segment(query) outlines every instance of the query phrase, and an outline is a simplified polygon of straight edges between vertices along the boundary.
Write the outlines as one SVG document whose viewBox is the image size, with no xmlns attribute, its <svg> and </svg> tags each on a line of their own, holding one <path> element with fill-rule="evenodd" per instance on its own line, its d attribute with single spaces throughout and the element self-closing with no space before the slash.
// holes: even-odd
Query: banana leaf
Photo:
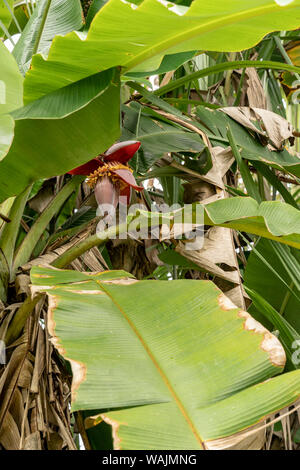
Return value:
<svg viewBox="0 0 300 470">
<path fill-rule="evenodd" d="M 64 37 L 57 36 L 53 42 L 47 59 L 39 54 L 34 56 L 31 69 L 27 75 L 25 86 L 25 103 L 29 102 L 65 85 L 78 80 L 102 70 L 116 66 L 121 66 L 124 72 L 150 72 L 159 68 L 164 56 L 184 52 L 201 50 L 222 51 L 238 51 L 252 47 L 271 31 L 295 29 L 299 27 L 300 7 L 300 0 L 294 0 L 284 7 L 279 6 L 274 0 L 225 0 L 221 2 L 207 2 L 203 0 L 195 0 L 190 8 L 178 11 L 178 6 L 169 2 L 165 4 L 157 0 L 145 0 L 138 6 L 119 0 L 109 0 L 95 16 L 87 34 L 74 32 L 68 34 Z"/>
<path fill-rule="evenodd" d="M 266 417 L 295 402 L 300 396 L 300 370 L 278 376 L 285 364 L 285 352 L 278 340 L 247 313 L 238 308 L 210 281 L 179 280 L 175 281 L 138 281 L 124 272 L 83 273 L 39 267 L 34 267 L 30 273 L 35 292 L 46 292 L 49 299 L 49 331 L 58 350 L 71 364 L 73 372 L 72 393 L 72 410 L 99 410 L 93 417 L 89 417 L 89 425 L 103 421 L 112 426 L 114 449 L 193 449 L 222 448 L 239 441 L 252 426 L 262 424 Z"/>
</svg>

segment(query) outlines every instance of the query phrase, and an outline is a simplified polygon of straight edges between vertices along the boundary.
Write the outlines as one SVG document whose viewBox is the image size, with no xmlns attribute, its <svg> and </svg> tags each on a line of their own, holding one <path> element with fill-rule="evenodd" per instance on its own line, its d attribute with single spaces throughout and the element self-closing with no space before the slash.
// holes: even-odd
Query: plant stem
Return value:
<svg viewBox="0 0 300 470">
<path fill-rule="evenodd" d="M 119 225 L 111 227 L 105 231 L 98 234 L 97 233 L 88 237 L 77 245 L 69 249 L 55 260 L 55 261 L 51 263 L 53 267 L 59 268 L 63 268 L 69 265 L 73 260 L 77 258 L 85 252 L 92 248 L 96 246 L 100 246 L 106 243 L 108 240 L 121 233 L 125 233 L 127 230 L 127 222 L 126 222 Z"/>
</svg>

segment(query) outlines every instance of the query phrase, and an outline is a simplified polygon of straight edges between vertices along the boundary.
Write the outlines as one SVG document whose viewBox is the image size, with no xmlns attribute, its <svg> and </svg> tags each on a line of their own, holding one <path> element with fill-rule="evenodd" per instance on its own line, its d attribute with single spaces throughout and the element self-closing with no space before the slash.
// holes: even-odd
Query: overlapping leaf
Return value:
<svg viewBox="0 0 300 470">
<path fill-rule="evenodd" d="M 0 202 L 8 197 L 19 193 L 28 185 L 38 179 L 53 176 L 64 173 L 104 151 L 119 137 L 120 130 L 119 117 L 119 91 L 118 74 L 114 74 L 114 70 L 108 70 L 73 84 L 44 97 L 13 113 L 15 121 L 15 134 L 13 142 L 6 157 L 0 162 L 1 185 L 0 190 Z"/>
<path fill-rule="evenodd" d="M 181 16 L 173 11 L 174 5 L 170 3 L 166 5 L 156 0 L 145 0 L 137 7 L 120 0 L 110 0 L 94 18 L 87 36 L 73 32 L 64 37 L 55 37 L 47 60 L 40 55 L 35 56 L 26 80 L 25 97 L 26 102 L 36 99 L 54 90 L 104 69 L 119 66 L 128 71 L 152 71 L 159 67 L 163 56 L 181 52 L 203 49 L 217 51 L 234 51 L 248 48 L 256 44 L 270 31 L 294 29 L 300 26 L 300 0 L 294 0 L 284 7 L 280 7 L 274 0 L 228 0 L 221 2 L 207 2 L 203 0 L 195 0 L 185 14 Z"/>
</svg>

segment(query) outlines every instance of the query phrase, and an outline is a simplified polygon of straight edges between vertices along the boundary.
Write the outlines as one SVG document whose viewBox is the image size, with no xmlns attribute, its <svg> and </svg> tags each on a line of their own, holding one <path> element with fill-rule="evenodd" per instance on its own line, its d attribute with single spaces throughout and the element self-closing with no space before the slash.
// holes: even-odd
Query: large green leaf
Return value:
<svg viewBox="0 0 300 470">
<path fill-rule="evenodd" d="M 112 70 L 108 70 L 68 86 L 42 98 L 13 113 L 15 121 L 15 137 L 7 155 L 0 163 L 1 184 L 0 193 L 0 201 L 12 195 L 17 194 L 37 179 L 51 177 L 68 171 L 94 157 L 105 150 L 118 138 L 120 133 L 119 114 L 119 98 L 120 94 L 118 75 Z"/>
<path fill-rule="evenodd" d="M 63 356 L 70 360 L 73 372 L 72 395 L 72 410 L 104 410 L 94 419 L 95 425 L 102 420 L 113 426 L 114 447 L 126 449 L 198 449 L 218 447 L 225 444 L 221 440 L 258 423 L 271 413 L 295 402 L 300 397 L 300 370 L 267 381 L 282 370 L 285 360 L 283 349 L 278 340 L 246 313 L 235 307 L 212 282 L 184 280 L 176 281 L 138 281 L 121 272 L 83 273 L 35 267 L 30 274 L 36 291 L 47 292 L 49 299 L 49 316 L 48 325 L 54 342 Z M 226 442 L 233 442 L 234 437 Z"/>
<path fill-rule="evenodd" d="M 53 38 L 57 35 L 64 35 L 69 32 L 81 28 L 82 24 L 82 14 L 81 5 L 79 0 L 40 0 L 33 12 L 17 44 L 13 50 L 13 54 L 19 66 L 20 70 L 25 73 L 29 67 L 32 55 L 38 53 L 47 54 L 49 48 Z"/>
<path fill-rule="evenodd" d="M 300 361 L 298 357 L 300 350 L 297 350 L 300 343 L 300 335 L 281 314 L 274 309 L 271 304 L 266 301 L 260 294 L 246 287 L 245 289 L 252 301 L 251 307 L 247 311 L 256 318 L 257 310 L 263 319 L 262 324 L 266 325 L 266 319 L 270 326 L 273 332 L 274 328 L 279 333 L 278 337 L 285 349 L 287 361 L 286 364 L 286 370 L 292 370 L 299 369 Z M 253 310 L 255 314 L 253 315 Z"/>
<path fill-rule="evenodd" d="M 25 86 L 26 102 L 36 99 L 69 83 L 95 73 L 99 70 L 121 65 L 125 71 L 152 71 L 159 67 L 163 56 L 188 51 L 193 51 L 201 49 L 217 51 L 235 51 L 248 48 L 256 44 L 270 31 L 294 29 L 300 26 L 300 0 L 294 0 L 284 7 L 280 7 L 274 0 L 225 0 L 221 2 L 207 2 L 203 0 L 195 0 L 183 16 L 172 11 L 174 6 L 169 1 L 166 5 L 156 0 L 144 0 L 137 8 L 120 0 L 110 0 L 95 16 L 86 38 L 74 31 L 63 38 L 58 36 L 54 40 L 47 60 L 38 54 L 33 58 L 32 68 L 28 73 Z"/>
</svg>

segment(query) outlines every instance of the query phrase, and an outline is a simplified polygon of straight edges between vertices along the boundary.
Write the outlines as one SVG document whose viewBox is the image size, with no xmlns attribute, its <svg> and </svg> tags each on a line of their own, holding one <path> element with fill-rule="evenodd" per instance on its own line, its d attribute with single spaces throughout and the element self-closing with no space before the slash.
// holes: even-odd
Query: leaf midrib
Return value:
<svg viewBox="0 0 300 470">
<path fill-rule="evenodd" d="M 187 423 L 197 441 L 202 449 L 205 449 L 204 442 L 195 427 L 192 420 L 188 414 L 185 408 L 172 386 L 164 372 L 161 368 L 142 336 L 137 329 L 134 324 L 126 314 L 119 304 L 115 300 L 111 294 L 105 289 L 105 285 L 100 281 L 96 281 L 100 287 L 112 301 L 118 309 L 131 328 L 149 357 L 155 367 L 159 373 L 172 396 L 175 402 Z"/>
</svg>

